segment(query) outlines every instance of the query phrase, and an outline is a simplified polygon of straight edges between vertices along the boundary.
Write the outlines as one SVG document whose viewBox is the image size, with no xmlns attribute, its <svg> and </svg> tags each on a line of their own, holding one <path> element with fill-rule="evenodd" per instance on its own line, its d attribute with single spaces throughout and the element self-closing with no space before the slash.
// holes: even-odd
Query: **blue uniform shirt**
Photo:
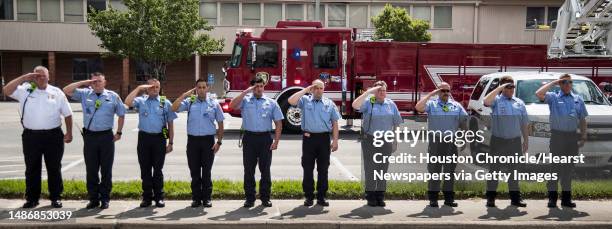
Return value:
<svg viewBox="0 0 612 229">
<path fill-rule="evenodd" d="M 113 119 L 115 114 L 118 116 L 123 117 L 126 111 L 125 107 L 120 97 L 115 92 L 105 89 L 99 96 L 90 88 L 86 88 L 82 89 L 76 89 L 73 94 L 72 99 L 81 102 L 83 113 L 83 128 L 87 128 L 91 131 L 99 131 L 112 130 L 114 123 Z M 96 103 L 100 104 L 96 112 Z"/>
<path fill-rule="evenodd" d="M 162 129 L 165 125 L 164 121 L 168 123 L 177 118 L 176 113 L 171 110 L 171 102 L 166 98 L 163 108 L 160 105 L 160 96 L 152 97 L 144 95 L 146 96 L 141 96 L 134 99 L 134 108 L 138 110 L 139 116 L 139 122 L 138 126 L 139 130 L 144 132 L 156 134 L 162 132 Z"/>
<path fill-rule="evenodd" d="M 491 115 L 492 121 L 491 120 L 492 135 L 500 138 L 509 139 L 519 137 L 522 135 L 521 127 L 524 125 L 528 125 L 529 120 L 524 102 L 520 99 L 516 97 L 509 98 L 500 94 L 501 95 L 497 95 L 491 106 L 492 111 Z"/>
<path fill-rule="evenodd" d="M 189 97 L 182 101 L 180 106 L 177 112 L 185 111 L 189 111 L 188 115 L 187 126 L 187 131 L 188 135 L 197 136 L 216 135 L 216 127 L 215 122 L 222 122 L 224 118 L 222 109 L 219 103 L 215 100 L 207 96 L 205 100 L 201 100 L 197 98 L 192 102 L 191 98 Z"/>
<path fill-rule="evenodd" d="M 395 103 L 390 99 L 386 98 L 382 103 L 378 102 L 372 103 L 374 96 L 368 97 L 361 106 L 359 110 L 362 114 L 362 125 L 364 129 L 367 134 L 372 135 L 376 131 L 393 131 L 395 127 L 399 126 L 403 121 L 403 120 Z"/>
<path fill-rule="evenodd" d="M 301 110 L 301 116 L 302 118 L 301 127 L 303 131 L 314 133 L 331 132 L 332 130 L 332 123 L 340 118 L 337 108 L 334 102 L 327 98 L 323 97 L 319 100 L 314 99 L 313 95 L 305 95 L 300 98 L 297 105 Z"/>
<path fill-rule="evenodd" d="M 264 95 L 260 98 L 254 97 L 252 93 L 245 96 L 240 105 L 242 120 L 242 125 L 245 130 L 253 132 L 266 132 L 272 130 L 272 122 L 282 120 L 284 117 L 277 102 L 270 98 Z"/>
<path fill-rule="evenodd" d="M 573 93 L 565 94 L 561 91 L 556 92 L 547 92 L 544 101 L 549 105 L 550 115 L 550 126 L 552 130 L 556 130 L 570 132 L 575 132 L 578 127 L 579 120 L 585 118 L 588 114 L 582 97 Z"/>
<path fill-rule="evenodd" d="M 425 110 L 428 114 L 428 129 L 431 130 L 448 131 L 446 130 L 455 131 L 459 128 L 459 125 L 467 119 L 467 113 L 461 104 L 451 99 L 449 99 L 446 103 L 439 99 L 431 100 L 427 102 Z"/>
</svg>

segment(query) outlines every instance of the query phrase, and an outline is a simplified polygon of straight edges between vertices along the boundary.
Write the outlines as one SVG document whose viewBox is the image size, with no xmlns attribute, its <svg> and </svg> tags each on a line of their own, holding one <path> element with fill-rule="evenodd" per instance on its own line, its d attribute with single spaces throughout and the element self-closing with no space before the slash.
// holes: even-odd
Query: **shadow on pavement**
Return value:
<svg viewBox="0 0 612 229">
<path fill-rule="evenodd" d="M 423 218 L 440 218 L 443 216 L 451 216 L 463 214 L 463 212 L 461 211 L 455 211 L 454 208 L 442 205 L 444 206 L 437 208 L 426 206 L 425 206 L 422 212 L 409 215 L 406 217 Z"/>
<path fill-rule="evenodd" d="M 268 214 L 269 213 L 263 211 L 264 207 L 262 205 L 256 206 L 258 207 L 248 209 L 243 207 L 241 207 L 232 211 L 226 212 L 226 214 L 209 218 L 210 220 L 223 221 L 237 221 L 241 219 L 249 218 L 253 218 L 263 216 Z"/>
<path fill-rule="evenodd" d="M 296 207 L 290 211 L 282 214 L 279 219 L 286 219 L 284 218 L 290 219 L 303 218 L 309 215 L 320 215 L 329 213 L 329 210 L 328 210 L 323 207 L 319 205 L 315 205 L 312 207 L 307 207 L 302 205 L 297 207 Z"/>
<path fill-rule="evenodd" d="M 181 219 L 198 217 L 203 216 L 207 214 L 202 207 L 194 208 L 187 206 L 187 207 L 180 209 L 179 209 L 164 216 L 155 216 L 146 218 L 149 220 L 160 221 L 177 221 Z"/>
<path fill-rule="evenodd" d="M 365 205 L 361 206 L 361 207 L 351 210 L 351 212 L 343 215 L 338 216 L 342 218 L 353 219 L 367 219 L 372 218 L 375 216 L 386 215 L 394 213 L 391 210 L 379 207 L 372 207 Z"/>
<path fill-rule="evenodd" d="M 487 207 L 487 214 L 478 217 L 479 219 L 496 220 L 507 220 L 512 218 L 513 217 L 517 217 L 527 215 L 527 211 L 522 211 L 517 207 L 510 205 L 503 209 L 501 209 L 497 207 Z"/>
<path fill-rule="evenodd" d="M 549 208 L 549 213 L 546 215 L 535 217 L 534 219 L 546 220 L 565 221 L 570 221 L 574 219 L 575 218 L 579 218 L 588 216 L 590 215 L 586 212 L 578 211 L 571 208 Z"/>
</svg>

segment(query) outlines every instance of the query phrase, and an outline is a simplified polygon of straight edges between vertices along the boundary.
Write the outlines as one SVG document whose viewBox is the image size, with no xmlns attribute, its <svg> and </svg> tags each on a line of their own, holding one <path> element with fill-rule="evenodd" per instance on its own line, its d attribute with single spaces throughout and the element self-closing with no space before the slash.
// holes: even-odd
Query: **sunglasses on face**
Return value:
<svg viewBox="0 0 612 229">
<path fill-rule="evenodd" d="M 565 85 L 569 84 L 573 84 L 573 81 L 571 80 L 564 80 L 560 82 Z"/>
<path fill-rule="evenodd" d="M 510 85 L 505 86 L 505 89 L 514 89 L 515 87 L 516 86 L 512 84 Z"/>
<path fill-rule="evenodd" d="M 451 91 L 447 89 L 441 89 L 440 92 L 444 93 L 448 93 Z"/>
</svg>

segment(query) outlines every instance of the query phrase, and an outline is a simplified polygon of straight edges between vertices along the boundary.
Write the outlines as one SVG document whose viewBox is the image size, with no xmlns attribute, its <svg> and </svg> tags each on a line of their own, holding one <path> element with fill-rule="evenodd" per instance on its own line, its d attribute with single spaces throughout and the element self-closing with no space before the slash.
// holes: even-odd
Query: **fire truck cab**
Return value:
<svg viewBox="0 0 612 229">
<path fill-rule="evenodd" d="M 256 77 L 263 77 L 267 82 L 264 95 L 277 100 L 282 109 L 285 116 L 284 129 L 293 130 L 299 130 L 301 120 L 299 108 L 293 107 L 287 102 L 288 97 L 307 86 L 315 79 L 322 79 L 326 84 L 326 96 L 336 102 L 342 115 L 347 115 L 350 111 L 350 104 L 345 104 L 348 99 L 348 76 L 351 67 L 348 61 L 350 42 L 352 42 L 352 29 L 322 29 L 321 22 L 296 22 L 280 21 L 275 28 L 266 28 L 259 37 L 254 37 L 249 29 L 237 32 L 232 54 L 225 70 L 227 83 L 226 88 L 226 102 L 250 86 L 250 80 Z M 225 111 L 234 116 L 240 116 L 240 112 L 225 106 Z"/>
</svg>

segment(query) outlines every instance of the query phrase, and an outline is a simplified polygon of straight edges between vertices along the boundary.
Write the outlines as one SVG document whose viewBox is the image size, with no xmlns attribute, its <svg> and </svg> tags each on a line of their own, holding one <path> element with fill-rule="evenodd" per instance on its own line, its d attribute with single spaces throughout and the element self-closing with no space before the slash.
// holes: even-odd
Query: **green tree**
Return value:
<svg viewBox="0 0 612 229">
<path fill-rule="evenodd" d="M 431 35 L 427 30 L 429 27 L 429 22 L 425 21 L 426 20 L 414 19 L 409 16 L 405 9 L 401 7 L 394 7 L 390 4 L 386 4 L 382 12 L 378 15 L 371 18 L 371 20 L 376 30 L 374 35 L 375 39 L 392 39 L 396 41 L 426 42 L 431 40 Z"/>
<path fill-rule="evenodd" d="M 146 73 L 150 76 L 161 80 L 165 79 L 166 66 L 173 62 L 189 58 L 194 54 L 204 55 L 223 50 L 224 40 L 214 39 L 202 32 L 212 30 L 205 20 L 199 16 L 199 0 L 123 0 L 127 10 L 121 11 L 111 8 L 101 11 L 97 11 L 92 8 L 92 12 L 88 15 L 88 23 L 94 35 L 101 40 L 101 47 L 108 51 L 107 55 L 128 58 L 146 63 L 149 67 Z"/>
</svg>

